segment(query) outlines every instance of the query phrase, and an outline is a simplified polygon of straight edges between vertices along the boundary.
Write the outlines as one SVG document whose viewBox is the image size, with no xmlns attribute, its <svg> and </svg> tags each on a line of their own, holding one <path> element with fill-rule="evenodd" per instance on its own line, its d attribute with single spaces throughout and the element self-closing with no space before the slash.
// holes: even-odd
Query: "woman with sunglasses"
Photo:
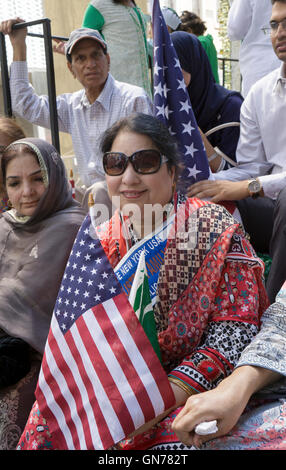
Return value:
<svg viewBox="0 0 286 470">
<path fill-rule="evenodd" d="M 124 272 L 121 266 L 131 260 L 138 247 L 145 248 L 146 263 L 149 280 L 150 295 L 153 309 L 162 365 L 169 379 L 169 384 L 174 394 L 174 406 L 136 431 L 137 435 L 118 443 L 117 447 L 124 450 L 165 449 L 177 449 L 184 448 L 171 428 L 172 422 L 189 396 L 214 388 L 225 377 L 230 374 L 242 351 L 258 331 L 259 317 L 267 303 L 265 292 L 262 282 L 263 267 L 245 238 L 241 229 L 224 207 L 194 199 L 188 199 L 175 191 L 180 168 L 177 146 L 167 128 L 156 118 L 142 114 L 136 114 L 115 123 L 104 135 L 102 140 L 103 162 L 109 195 L 117 208 L 111 220 L 96 228 L 97 235 L 112 267 L 122 285 Z M 18 449 L 61 448 L 50 432 L 46 416 L 42 415 L 36 402 L 19 444 Z M 151 241 L 159 244 L 155 264 L 146 252 L 151 252 Z M 46 428 L 40 436 L 36 428 L 39 423 L 45 423 Z M 98 267 L 98 259 L 94 251 L 94 268 Z M 130 290 L 126 283 L 124 288 L 129 296 Z M 166 231 L 160 231 L 161 226 L 166 227 Z"/>
</svg>

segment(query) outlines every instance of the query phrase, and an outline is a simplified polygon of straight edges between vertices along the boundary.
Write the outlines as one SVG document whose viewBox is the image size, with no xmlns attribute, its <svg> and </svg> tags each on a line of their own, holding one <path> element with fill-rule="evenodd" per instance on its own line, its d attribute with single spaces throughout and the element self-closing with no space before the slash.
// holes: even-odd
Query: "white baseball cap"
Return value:
<svg viewBox="0 0 286 470">
<path fill-rule="evenodd" d="M 104 50 L 104 52 L 107 52 L 107 45 L 98 31 L 94 29 L 88 28 L 80 28 L 75 30 L 71 33 L 69 38 L 65 45 L 65 53 L 68 60 L 72 59 L 71 58 L 71 54 L 74 47 L 80 40 L 90 38 L 88 39 L 93 39 L 99 43 L 102 47 Z"/>
<path fill-rule="evenodd" d="M 181 23 L 181 21 L 177 13 L 171 8 L 166 7 L 162 7 L 162 9 L 161 10 L 167 26 L 169 26 L 173 30 L 175 31 Z"/>
</svg>

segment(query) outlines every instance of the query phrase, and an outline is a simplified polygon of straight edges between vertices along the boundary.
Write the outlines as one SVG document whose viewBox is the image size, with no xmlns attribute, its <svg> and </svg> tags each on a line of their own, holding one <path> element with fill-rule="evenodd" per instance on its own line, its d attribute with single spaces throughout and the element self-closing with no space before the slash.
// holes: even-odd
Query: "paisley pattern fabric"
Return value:
<svg viewBox="0 0 286 470">
<path fill-rule="evenodd" d="M 29 373 L 16 384 L 8 387 L 2 388 L 0 391 L 0 450 L 15 450 L 24 428 L 29 415 L 30 410 L 35 398 L 34 393 L 36 386 L 41 363 L 41 359 L 36 357 L 36 355 L 32 359 L 32 364 Z"/>
<path fill-rule="evenodd" d="M 228 435 L 208 442 L 202 448 L 202 450 L 286 450 L 286 401 L 285 397 L 263 399 L 255 398 L 251 400 L 246 410 L 241 417 L 237 424 Z"/>
</svg>

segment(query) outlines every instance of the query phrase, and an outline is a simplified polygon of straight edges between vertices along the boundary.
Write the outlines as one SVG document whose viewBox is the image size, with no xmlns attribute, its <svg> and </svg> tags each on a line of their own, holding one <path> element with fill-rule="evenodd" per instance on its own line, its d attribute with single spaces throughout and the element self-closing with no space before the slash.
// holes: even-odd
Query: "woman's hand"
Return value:
<svg viewBox="0 0 286 470">
<path fill-rule="evenodd" d="M 196 447 L 200 447 L 202 443 L 206 442 L 217 437 L 225 435 L 231 430 L 238 420 L 244 409 L 248 401 L 249 397 L 248 393 L 239 392 L 238 384 L 233 384 L 225 379 L 216 389 L 189 397 L 184 407 L 175 419 L 172 426 L 180 441 L 189 446 L 193 445 Z M 211 421 L 217 419 L 218 432 L 204 436 L 197 435 L 194 430 L 197 425 L 205 421 Z"/>
<path fill-rule="evenodd" d="M 231 181 L 221 180 L 211 181 L 213 180 L 204 180 L 193 184 L 189 189 L 187 193 L 188 197 L 196 197 L 200 199 L 206 199 L 216 203 L 220 201 L 224 201 L 228 200 L 235 201 L 243 199 L 249 196 L 248 187 L 248 180 L 235 182 Z"/>
</svg>

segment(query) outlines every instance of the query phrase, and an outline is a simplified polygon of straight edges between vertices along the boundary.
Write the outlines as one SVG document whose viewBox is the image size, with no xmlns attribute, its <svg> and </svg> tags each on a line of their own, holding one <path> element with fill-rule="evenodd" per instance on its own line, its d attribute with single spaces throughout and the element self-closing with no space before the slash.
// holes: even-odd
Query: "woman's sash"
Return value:
<svg viewBox="0 0 286 470">
<path fill-rule="evenodd" d="M 156 300 L 158 279 L 161 266 L 164 259 L 164 254 L 169 234 L 174 221 L 175 215 L 172 215 L 158 228 L 154 232 L 137 243 L 129 250 L 116 267 L 114 271 L 126 294 L 129 295 L 142 251 L 145 251 L 145 259 L 149 283 L 152 305 L 154 305 Z"/>
</svg>

